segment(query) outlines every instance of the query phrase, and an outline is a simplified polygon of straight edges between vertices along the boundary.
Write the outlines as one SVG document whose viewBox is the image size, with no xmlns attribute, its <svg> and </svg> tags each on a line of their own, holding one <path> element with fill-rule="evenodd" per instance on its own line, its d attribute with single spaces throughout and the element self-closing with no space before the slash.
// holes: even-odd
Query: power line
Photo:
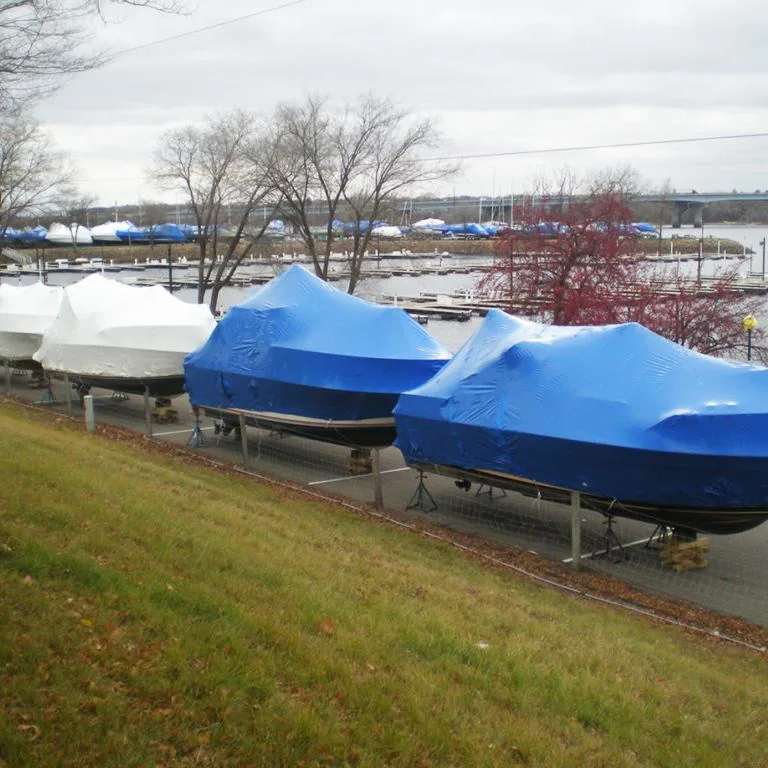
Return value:
<svg viewBox="0 0 768 768">
<path fill-rule="evenodd" d="M 111 56 L 114 57 L 127 53 L 148 48 L 168 42 L 188 37 L 199 33 L 226 26 L 242 21 L 271 13 L 308 2 L 308 0 L 290 0 L 290 1 L 264 9 L 219 22 L 153 41 L 135 46 L 118 50 Z"/>
<path fill-rule="evenodd" d="M 740 139 L 767 138 L 768 133 L 751 133 L 701 137 L 678 138 L 607 144 L 588 145 L 505 151 L 424 158 L 424 160 L 439 161 L 504 157 L 566 152 L 572 152 L 621 148 L 633 148 L 637 147 L 705 142 Z"/>
<path fill-rule="evenodd" d="M 768 132 L 763 133 L 738 134 L 702 137 L 692 137 L 606 144 L 588 145 L 507 151 L 501 152 L 467 154 L 421 158 L 422 161 L 439 161 L 489 158 L 566 152 L 570 152 L 620 148 L 629 148 L 660 145 L 680 144 L 756 138 L 768 138 Z M 129 180 L 144 178 L 143 176 L 127 176 L 119 177 L 111 176 L 101 178 L 89 179 L 93 181 L 116 179 Z M 306 0 L 294 0 L 290 5 L 308 1 Z"/>
</svg>

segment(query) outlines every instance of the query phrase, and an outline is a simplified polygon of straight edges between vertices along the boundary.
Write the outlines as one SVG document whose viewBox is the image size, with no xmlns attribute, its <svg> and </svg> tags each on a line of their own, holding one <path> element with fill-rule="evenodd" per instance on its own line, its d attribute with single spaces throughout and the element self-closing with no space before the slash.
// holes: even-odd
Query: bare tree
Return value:
<svg viewBox="0 0 768 768">
<path fill-rule="evenodd" d="M 64 223 L 71 233 L 73 246 L 77 247 L 79 232 L 88 228 L 90 224 L 89 213 L 95 201 L 95 197 L 81 192 L 70 186 L 66 186 L 56 200 L 56 206 L 64 219 Z"/>
<path fill-rule="evenodd" d="M 108 7 L 121 5 L 148 8 L 165 12 L 180 12 L 184 8 L 179 0 L 0 0 L 0 109 L 4 110 L 24 99 L 36 97 L 51 91 L 57 77 L 63 74 L 86 71 L 104 63 L 108 58 L 104 53 L 85 53 L 84 44 L 89 40 L 85 28 L 88 18 L 97 15 L 104 19 Z"/>
<path fill-rule="evenodd" d="M 409 187 L 443 178 L 456 171 L 455 167 L 418 158 L 419 151 L 437 143 L 437 133 L 430 121 L 410 122 L 407 113 L 388 100 L 367 95 L 341 112 L 333 111 L 327 101 L 311 95 L 302 105 L 283 105 L 278 108 L 273 128 L 277 159 L 273 167 L 273 181 L 282 196 L 281 212 L 299 235 L 308 251 L 318 276 L 327 279 L 333 245 L 337 232 L 335 224 L 342 210 L 352 216 L 349 293 L 353 293 L 359 280 L 366 251 L 370 242 L 372 223 L 381 213 L 386 202 Z M 315 225 L 318 216 L 322 224 Z"/>
<path fill-rule="evenodd" d="M 276 112 L 273 127 L 273 143 L 277 149 L 272 171 L 272 182 L 282 196 L 281 214 L 297 233 L 308 250 L 317 276 L 327 280 L 330 259 L 335 233 L 334 224 L 351 169 L 335 156 L 332 138 L 335 128 L 331 115 L 327 112 L 325 100 L 310 95 L 302 105 L 280 105 Z M 350 152 L 350 159 L 357 160 L 354 152 Z M 321 225 L 315 225 L 316 220 L 322 221 Z"/>
<path fill-rule="evenodd" d="M 236 269 L 251 252 L 266 230 L 272 216 L 266 217 L 259 227 L 250 227 L 250 216 L 260 205 L 274 208 L 276 200 L 269 174 L 273 151 L 263 126 L 250 114 L 238 111 L 208 118 L 202 126 L 192 126 L 170 131 L 161 138 L 155 153 L 154 167 L 151 171 L 153 178 L 166 187 L 183 191 L 192 210 L 197 228 L 198 256 L 198 302 L 203 303 L 209 289 L 211 310 L 215 312 L 221 288 L 230 283 Z M 224 230 L 225 221 L 231 225 Z"/>
<path fill-rule="evenodd" d="M 5 233 L 9 226 L 20 219 L 41 214 L 57 197 L 68 181 L 70 173 L 63 155 L 52 148 L 50 139 L 36 122 L 18 113 L 0 120 L 0 232 Z"/>
</svg>

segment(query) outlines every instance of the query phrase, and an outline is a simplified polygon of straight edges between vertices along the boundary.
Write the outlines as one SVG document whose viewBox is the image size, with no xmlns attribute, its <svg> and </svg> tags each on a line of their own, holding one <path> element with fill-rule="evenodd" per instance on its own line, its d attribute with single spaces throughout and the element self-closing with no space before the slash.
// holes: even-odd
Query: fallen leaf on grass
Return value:
<svg viewBox="0 0 768 768">
<path fill-rule="evenodd" d="M 27 740 L 31 742 L 36 740 L 40 737 L 41 733 L 41 729 L 37 725 L 33 724 L 23 724 L 17 726 L 18 730 L 26 736 Z"/>
<path fill-rule="evenodd" d="M 335 630 L 335 626 L 332 620 L 328 619 L 319 620 L 316 625 L 319 630 L 327 634 L 332 635 Z"/>
</svg>

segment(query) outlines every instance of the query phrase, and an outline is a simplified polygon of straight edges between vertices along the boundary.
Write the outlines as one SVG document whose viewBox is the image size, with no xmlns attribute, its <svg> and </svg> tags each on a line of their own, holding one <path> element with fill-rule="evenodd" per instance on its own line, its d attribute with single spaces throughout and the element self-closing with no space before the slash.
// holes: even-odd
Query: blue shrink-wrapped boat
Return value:
<svg viewBox="0 0 768 768">
<path fill-rule="evenodd" d="M 431 381 L 402 395 L 395 410 L 397 444 L 409 465 L 563 501 L 574 491 L 579 491 L 583 502 L 604 512 L 710 533 L 734 533 L 752 528 L 768 518 L 768 369 L 715 359 L 681 347 L 636 324 L 595 327 L 558 327 L 541 325 L 491 310 L 480 329 Z"/>
<path fill-rule="evenodd" d="M 419 386 L 441 369 L 451 355 L 402 309 L 378 306 L 337 290 L 295 264 L 243 302 L 230 308 L 205 345 L 186 357 L 185 364 L 186 387 L 192 404 L 213 414 L 220 413 L 229 424 L 243 415 L 249 423 L 325 441 L 358 447 L 390 445 L 395 437 L 392 410 L 401 392 Z"/>
</svg>

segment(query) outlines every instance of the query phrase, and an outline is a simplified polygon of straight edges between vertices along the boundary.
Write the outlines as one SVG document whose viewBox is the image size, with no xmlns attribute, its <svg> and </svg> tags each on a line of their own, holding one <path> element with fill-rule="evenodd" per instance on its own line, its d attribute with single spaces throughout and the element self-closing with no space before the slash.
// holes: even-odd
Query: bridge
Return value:
<svg viewBox="0 0 768 768">
<path fill-rule="evenodd" d="M 403 214 L 409 214 L 414 219 L 421 215 L 445 214 L 461 208 L 466 212 L 477 211 L 477 221 L 484 221 L 492 219 L 510 220 L 510 207 L 514 200 L 513 196 L 497 197 L 470 197 L 464 196 L 459 198 L 446 198 L 424 199 L 410 201 L 403 203 Z M 688 211 L 692 212 L 694 226 L 701 227 L 704 206 L 711 203 L 732 201 L 741 202 L 753 202 L 768 201 L 768 191 L 761 193 L 710 192 L 702 193 L 693 191 L 685 193 L 672 192 L 663 194 L 641 194 L 633 197 L 633 202 L 642 203 L 655 203 L 674 206 L 673 227 L 680 227 L 684 216 Z M 555 196 L 543 196 L 541 202 L 550 206 L 563 205 L 568 200 Z M 530 193 L 522 196 L 529 199 Z"/>
<path fill-rule="evenodd" d="M 638 195 L 632 199 L 637 202 L 668 204 L 675 206 L 675 216 L 672 226 L 680 228 L 683 216 L 687 211 L 692 210 L 694 227 L 702 227 L 703 207 L 709 203 L 737 201 L 735 202 L 749 202 L 768 201 L 768 193 L 698 193 L 693 191 L 689 193 L 672 193 L 657 195 Z"/>
</svg>

